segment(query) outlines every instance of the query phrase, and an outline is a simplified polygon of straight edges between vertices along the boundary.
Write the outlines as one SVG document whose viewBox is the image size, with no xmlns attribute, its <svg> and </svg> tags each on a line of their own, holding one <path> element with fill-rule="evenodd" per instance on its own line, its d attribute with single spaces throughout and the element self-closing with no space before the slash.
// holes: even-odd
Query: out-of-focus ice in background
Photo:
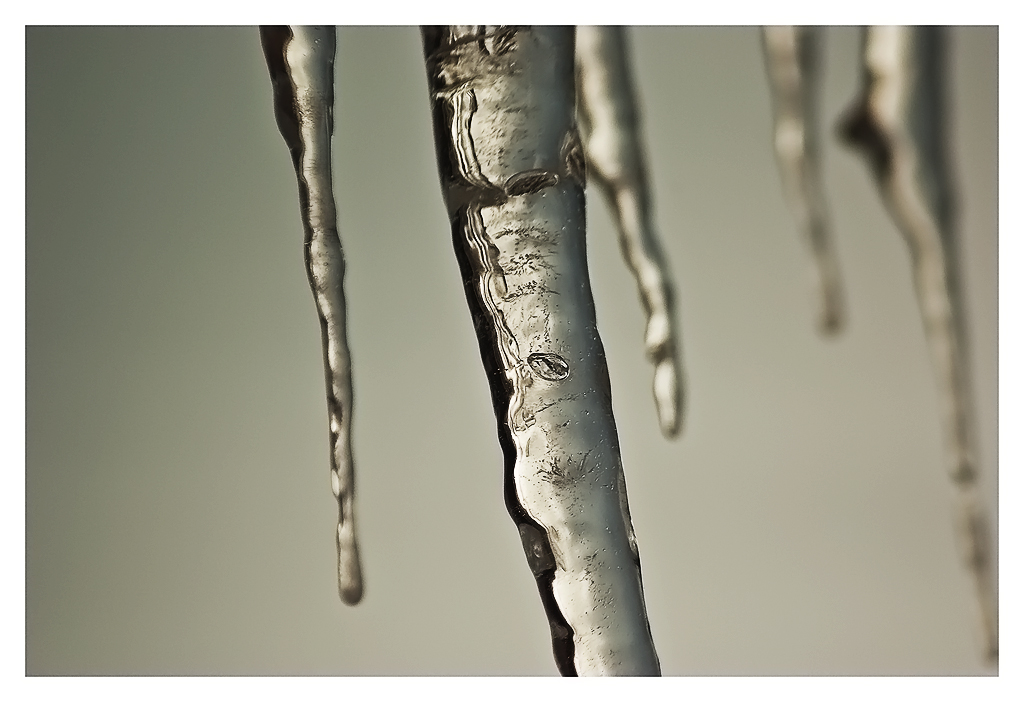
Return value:
<svg viewBox="0 0 1024 702">
<path fill-rule="evenodd" d="M 255 28 L 28 28 L 27 46 L 27 672 L 31 674 L 555 674 L 546 622 L 516 531 L 502 503 L 502 468 L 488 393 L 455 261 L 437 179 L 419 31 L 407 28 L 340 28 L 338 37 L 335 174 L 341 236 L 345 247 L 355 399 L 354 439 L 366 596 L 355 609 L 338 602 L 319 327 L 304 273 L 295 179 L 274 121 L 269 80 Z M 652 631 L 664 674 L 981 674 L 971 582 L 956 558 L 936 394 L 904 246 L 858 157 L 823 134 L 824 171 L 849 318 L 839 338 L 822 341 L 809 317 L 806 259 L 783 197 L 772 153 L 772 115 L 757 28 L 642 28 L 631 34 L 658 224 L 677 283 L 689 393 L 685 434 L 674 444 L 660 438 L 643 353 L 643 316 L 602 198 L 589 192 L 590 268 L 609 370 Z M 952 122 L 965 254 L 964 274 L 982 472 L 994 513 L 996 470 L 996 28 L 967 28 L 952 32 Z M 828 30 L 820 114 L 828 129 L 858 89 L 858 29 Z"/>
</svg>

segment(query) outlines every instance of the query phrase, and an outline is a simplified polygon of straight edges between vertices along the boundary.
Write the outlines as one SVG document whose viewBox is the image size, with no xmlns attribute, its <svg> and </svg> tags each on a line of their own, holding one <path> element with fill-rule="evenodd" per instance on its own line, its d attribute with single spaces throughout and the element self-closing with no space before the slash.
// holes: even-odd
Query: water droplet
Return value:
<svg viewBox="0 0 1024 702">
<path fill-rule="evenodd" d="M 557 381 L 562 380 L 568 377 L 570 371 L 568 363 L 561 357 L 557 354 L 543 353 L 533 353 L 528 356 L 527 361 L 533 371 L 540 377 L 546 380 L 553 381 Z"/>
</svg>

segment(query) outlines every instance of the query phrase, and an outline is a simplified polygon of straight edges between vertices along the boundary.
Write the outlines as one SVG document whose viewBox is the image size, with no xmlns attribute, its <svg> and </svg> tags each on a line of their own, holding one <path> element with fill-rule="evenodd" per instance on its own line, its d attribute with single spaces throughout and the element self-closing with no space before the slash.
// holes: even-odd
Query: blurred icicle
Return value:
<svg viewBox="0 0 1024 702">
<path fill-rule="evenodd" d="M 557 667 L 563 675 L 657 675 L 661 673 L 644 605 L 637 546 L 630 519 L 603 346 L 599 337 L 587 269 L 585 240 L 584 159 L 575 120 L 574 35 L 573 27 L 424 27 L 423 36 L 441 184 L 451 221 L 454 246 L 491 391 L 505 463 L 505 503 L 518 529 L 548 617 Z"/>
<path fill-rule="evenodd" d="M 343 288 L 345 263 L 338 231 L 331 168 L 331 141 L 333 129 L 334 83 L 334 62 L 336 50 L 336 27 L 260 27 L 261 38 L 272 80 L 275 112 L 279 128 L 290 151 L 297 178 L 304 235 L 305 266 L 320 320 L 326 380 L 330 438 L 331 481 L 339 506 L 337 537 L 339 595 L 346 604 L 357 604 L 363 596 L 363 584 L 355 528 L 354 501 L 354 475 L 351 440 L 352 384 L 346 325 L 346 306 Z"/>
<path fill-rule="evenodd" d="M 817 102 L 820 71 L 822 30 L 814 27 L 769 26 L 763 28 L 762 39 L 774 111 L 774 145 L 778 167 L 788 203 L 812 257 L 811 273 L 817 308 L 816 323 L 820 334 L 830 335 L 839 332 L 845 323 L 845 309 L 838 263 L 831 237 L 826 205 L 821 182 L 818 142 L 819 124 Z"/>
<path fill-rule="evenodd" d="M 653 390 L 661 429 L 667 438 L 677 437 L 682 428 L 684 409 L 684 377 L 681 364 L 671 276 L 654 228 L 650 194 L 639 117 L 628 59 L 626 33 L 623 27 L 581 27 L 577 28 L 576 51 L 580 125 L 583 135 L 588 174 L 596 179 L 615 215 L 623 256 L 636 281 L 646 318 L 645 345 L 647 357 L 654 366 Z"/>
<path fill-rule="evenodd" d="M 872 27 L 865 31 L 863 47 L 863 91 L 839 124 L 842 138 L 866 156 L 887 207 L 909 246 L 919 305 L 937 379 L 950 474 L 955 486 L 957 531 L 963 557 L 975 580 L 986 656 L 994 664 L 998 657 L 998 625 L 993 543 L 988 514 L 978 490 L 978 472 L 960 274 L 959 241 L 954 216 L 954 186 L 950 173 L 946 120 L 945 32 L 941 27 Z"/>
</svg>

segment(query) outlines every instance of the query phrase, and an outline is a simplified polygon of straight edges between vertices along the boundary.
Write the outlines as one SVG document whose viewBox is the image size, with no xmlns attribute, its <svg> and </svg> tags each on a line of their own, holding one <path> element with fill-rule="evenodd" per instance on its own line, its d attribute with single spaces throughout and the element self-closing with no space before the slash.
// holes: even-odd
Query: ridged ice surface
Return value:
<svg viewBox="0 0 1024 702">
<path fill-rule="evenodd" d="M 838 264 L 832 239 L 821 177 L 820 153 L 818 146 L 819 124 L 817 104 L 822 52 L 821 48 L 823 29 L 814 27 L 770 26 L 763 28 L 762 40 L 774 114 L 774 149 L 785 195 L 811 257 L 810 271 L 817 310 L 816 322 L 819 332 L 826 335 L 838 332 L 845 323 L 845 306 Z"/>
<path fill-rule="evenodd" d="M 684 410 L 684 381 L 671 275 L 654 227 L 650 191 L 639 117 L 628 58 L 625 27 L 577 27 L 576 47 L 580 116 L 588 173 L 600 186 L 614 214 L 623 256 L 635 280 L 646 317 L 645 351 L 654 368 L 653 391 L 661 430 L 666 437 L 676 437 L 682 429 Z"/>
<path fill-rule="evenodd" d="M 945 59 L 944 30 L 939 27 L 872 27 L 866 31 L 863 49 L 863 92 L 840 123 L 841 132 L 846 141 L 866 155 L 885 203 L 909 247 L 920 310 L 938 384 L 949 472 L 955 487 L 958 537 L 965 562 L 975 580 L 987 657 L 994 662 L 998 655 L 998 622 L 990 520 L 978 491 L 978 471 L 973 410 L 967 359 L 967 344 L 959 270 L 960 254 L 948 157 L 949 147 L 945 121 Z"/>
<path fill-rule="evenodd" d="M 516 523 L 549 620 L 557 664 L 562 674 L 649 675 L 660 673 L 644 605 L 637 550 L 629 516 L 607 372 L 587 273 L 583 173 L 575 115 L 573 28 L 425 27 L 424 43 L 442 188 L 451 218 L 454 243 L 493 398 L 506 465 L 506 505 Z"/>
<path fill-rule="evenodd" d="M 349 605 L 359 602 L 364 591 L 356 536 L 354 506 L 354 475 L 351 440 L 352 383 L 346 325 L 346 305 L 343 287 L 345 263 L 338 231 L 331 168 L 331 143 L 333 128 L 334 85 L 334 62 L 336 50 L 336 29 L 332 26 L 292 26 L 288 27 L 261 27 L 260 33 L 273 84 L 275 109 L 278 125 L 290 151 L 298 182 L 300 211 L 304 233 L 305 264 L 321 327 L 327 395 L 332 489 L 338 501 L 339 513 L 337 530 L 338 584 L 340 597 Z"/>
</svg>

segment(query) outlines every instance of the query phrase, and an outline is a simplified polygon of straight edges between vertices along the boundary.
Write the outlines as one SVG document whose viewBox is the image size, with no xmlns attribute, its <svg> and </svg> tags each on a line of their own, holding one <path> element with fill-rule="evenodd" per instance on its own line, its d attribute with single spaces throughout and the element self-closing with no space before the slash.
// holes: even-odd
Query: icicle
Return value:
<svg viewBox="0 0 1024 702">
<path fill-rule="evenodd" d="M 810 27 L 777 26 L 763 28 L 763 46 L 774 111 L 774 146 L 779 170 L 787 200 L 812 256 L 811 272 L 817 307 L 817 328 L 822 335 L 837 333 L 845 324 L 845 309 L 837 259 L 834 251 L 821 180 L 818 141 L 819 124 L 817 102 L 821 55 L 820 48 L 822 29 Z"/>
<path fill-rule="evenodd" d="M 986 656 L 994 664 L 998 657 L 997 607 L 989 517 L 977 489 L 978 474 L 959 271 L 959 244 L 954 219 L 953 185 L 950 173 L 945 119 L 945 35 L 940 27 L 873 27 L 865 31 L 863 50 L 863 92 L 840 123 L 841 137 L 866 155 L 887 207 L 909 246 L 917 295 L 938 384 L 950 472 L 956 489 L 957 529 L 966 564 L 974 577 L 980 609 Z"/>
<path fill-rule="evenodd" d="M 350 359 L 346 331 L 346 308 L 343 287 L 345 264 L 338 231 L 331 168 L 331 141 L 333 129 L 334 83 L 334 62 L 336 50 L 336 31 L 334 27 L 260 27 L 260 34 L 273 85 L 275 112 L 279 128 L 291 153 L 298 181 L 300 207 L 304 233 L 305 265 L 320 320 L 327 390 L 332 488 L 339 504 L 337 538 L 339 595 L 346 604 L 357 604 L 362 597 L 363 585 L 355 530 L 354 499 L 354 476 L 351 442 L 352 397 Z"/>
<path fill-rule="evenodd" d="M 645 337 L 646 354 L 655 368 L 653 389 L 661 430 L 666 437 L 673 438 L 681 432 L 684 408 L 684 377 L 681 366 L 671 276 L 654 228 L 650 193 L 639 119 L 627 56 L 625 29 L 621 27 L 581 27 L 577 28 L 576 49 L 580 115 L 588 173 L 596 179 L 615 215 L 622 254 L 635 279 L 647 319 Z"/>
<path fill-rule="evenodd" d="M 644 605 L 638 554 L 628 510 L 608 376 L 587 273 L 583 165 L 574 112 L 573 28 L 425 27 L 423 35 L 441 183 L 451 220 L 455 248 L 492 395 L 505 462 L 506 506 L 517 525 L 548 616 L 557 666 L 564 675 L 655 675 L 660 673 Z"/>
</svg>

